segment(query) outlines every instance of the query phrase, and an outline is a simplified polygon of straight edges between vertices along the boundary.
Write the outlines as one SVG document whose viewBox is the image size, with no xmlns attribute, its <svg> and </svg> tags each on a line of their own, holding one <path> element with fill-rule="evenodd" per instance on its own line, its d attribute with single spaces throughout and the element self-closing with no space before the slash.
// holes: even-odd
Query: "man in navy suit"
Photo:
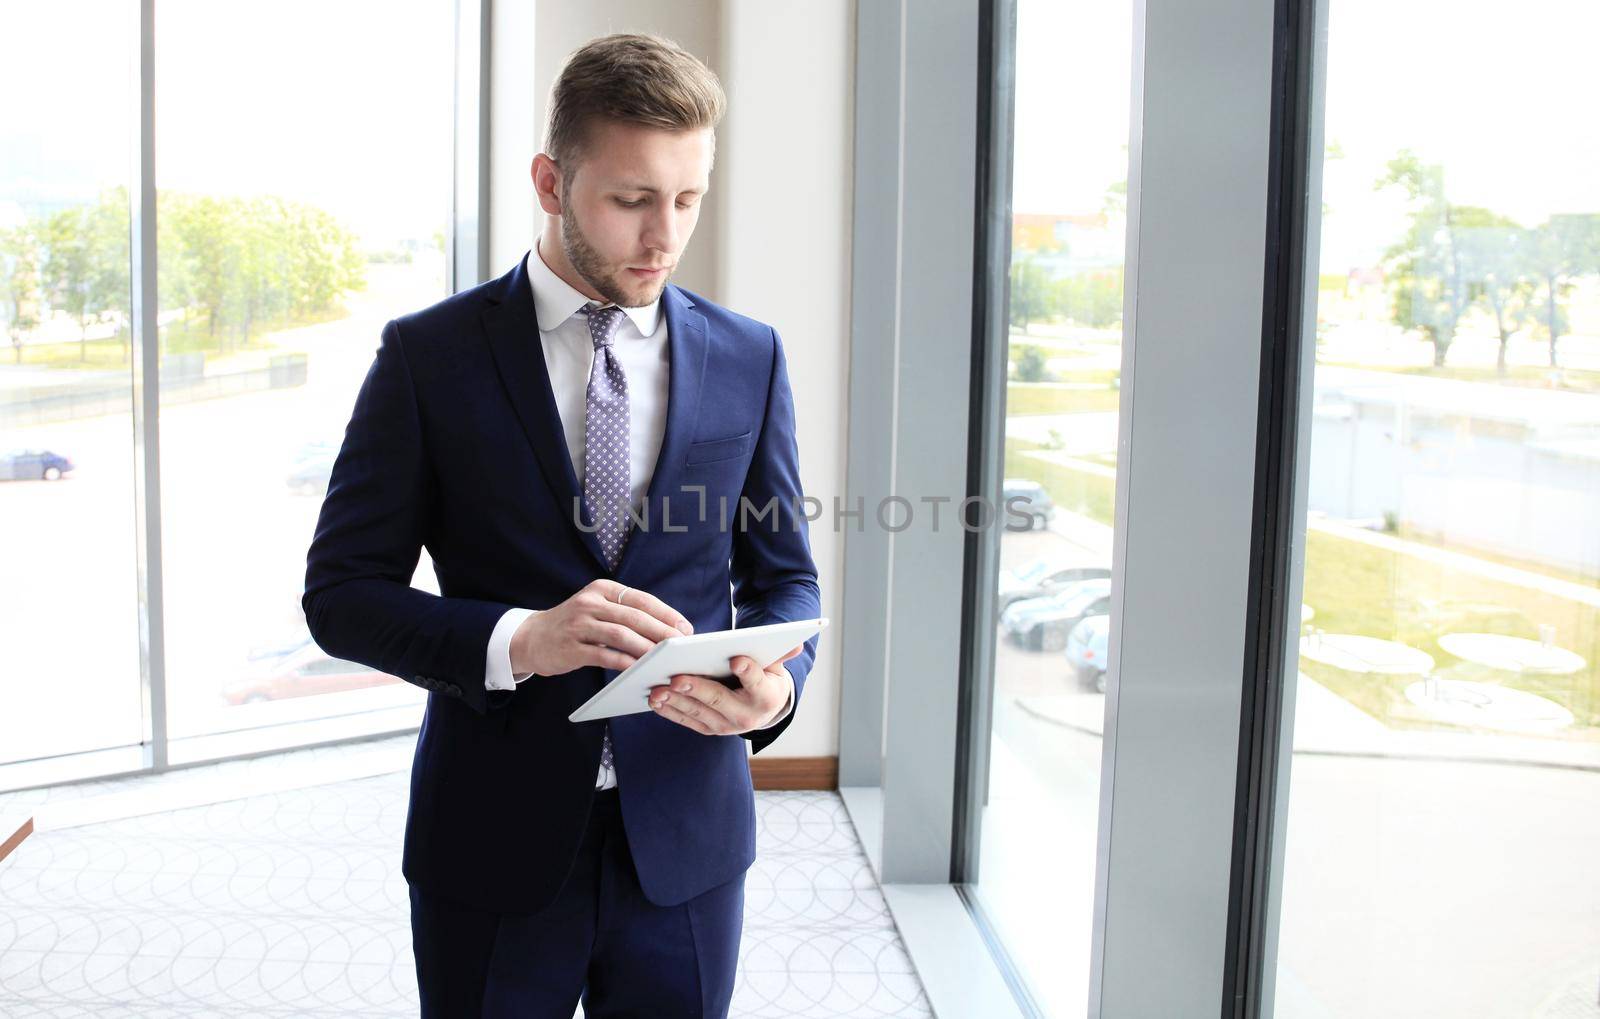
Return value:
<svg viewBox="0 0 1600 1019">
<path fill-rule="evenodd" d="M 532 163 L 533 184 L 547 220 L 534 248 L 504 276 L 387 323 L 351 415 L 310 549 L 303 606 L 314 638 L 327 653 L 397 675 L 430 691 L 412 769 L 403 858 L 423 1015 L 570 1017 L 581 997 L 586 1017 L 726 1016 L 737 964 L 746 871 L 755 858 L 754 800 L 745 743 L 758 753 L 787 727 L 816 656 L 815 636 L 769 667 L 735 657 L 735 680 L 683 675 L 651 692 L 652 711 L 575 724 L 567 715 L 662 638 L 743 626 L 819 617 L 819 590 L 802 506 L 793 403 L 782 345 L 774 329 L 666 282 L 692 235 L 709 178 L 724 97 L 713 73 L 675 45 L 654 36 L 620 35 L 597 39 L 569 56 L 552 91 L 544 151 Z M 424 545 L 434 560 L 441 596 L 408 586 Z"/>
</svg>

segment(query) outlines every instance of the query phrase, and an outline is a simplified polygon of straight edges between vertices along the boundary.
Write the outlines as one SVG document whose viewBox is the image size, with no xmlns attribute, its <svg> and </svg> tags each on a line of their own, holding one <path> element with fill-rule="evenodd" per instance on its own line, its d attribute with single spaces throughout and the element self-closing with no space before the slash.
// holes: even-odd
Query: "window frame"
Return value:
<svg viewBox="0 0 1600 1019">
<path fill-rule="evenodd" d="M 131 149 L 130 211 L 131 340 L 136 592 L 141 718 L 140 743 L 0 764 L 0 792 L 117 775 L 162 772 L 190 765 L 258 756 L 290 749 L 417 731 L 416 714 L 389 707 L 324 719 L 311 719 L 232 732 L 172 739 L 168 725 L 161 490 L 159 342 L 157 329 L 156 170 L 155 122 L 159 108 L 155 82 L 157 0 L 137 0 L 137 59 L 132 62 L 132 121 L 137 137 Z M 491 0 L 454 0 L 453 178 L 447 241 L 449 287 L 455 293 L 487 280 L 489 229 Z"/>
<path fill-rule="evenodd" d="M 1135 0 L 1123 349 L 1108 688 L 1087 1006 L 1091 1015 L 1174 1014 L 1268 1015 L 1286 774 L 1273 784 L 1284 726 L 1287 612 L 1298 590 L 1290 525 L 1305 493 L 1294 452 L 1305 443 L 1297 312 L 1306 260 L 1309 135 L 1324 3 L 1307 0 Z M 898 2 L 857 8 L 855 293 L 874 295 L 852 308 L 849 497 L 873 501 L 896 492 L 999 496 L 1001 482 L 1016 0 Z M 992 619 L 999 532 L 946 542 L 870 527 L 847 530 L 840 743 L 840 790 L 930 999 L 941 1014 L 1040 1015 L 976 888 L 995 676 Z M 953 466 L 935 416 L 966 391 L 966 463 Z M 932 315 L 970 325 L 964 350 L 946 355 L 939 331 L 920 327 Z M 970 244 L 940 247 L 922 225 L 935 220 L 971 222 Z M 943 145 L 938 169 L 920 155 L 932 135 Z M 959 627 L 944 626 L 941 605 L 962 604 Z M 1160 952 L 1164 979 L 1149 980 L 1150 959 Z M 972 280 L 972 293 L 951 293 L 956 276 Z M 1182 677 L 1186 697 L 1174 697 L 1169 677 Z"/>
</svg>

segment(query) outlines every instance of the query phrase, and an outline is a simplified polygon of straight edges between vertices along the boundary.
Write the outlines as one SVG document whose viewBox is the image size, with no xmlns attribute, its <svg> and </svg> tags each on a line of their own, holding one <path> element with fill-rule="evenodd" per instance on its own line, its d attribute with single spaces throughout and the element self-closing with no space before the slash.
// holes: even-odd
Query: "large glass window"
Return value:
<svg viewBox="0 0 1600 1019">
<path fill-rule="evenodd" d="M 1117 462 L 1133 14 L 1130 2 L 1067 5 L 1021 0 L 1017 8 L 1008 367 L 1004 413 L 1004 499 L 1013 509 L 1000 539 L 991 738 L 976 895 L 1039 1006 L 1051 1016 L 1082 1015 L 1087 997 L 1093 906 Z"/>
<path fill-rule="evenodd" d="M 0 595 L 0 765 L 137 745 L 153 736 L 190 737 L 259 729 L 252 742 L 192 741 L 155 757 L 175 761 L 346 734 L 366 723 L 275 730 L 263 727 L 357 715 L 382 729 L 416 722 L 423 694 L 393 677 L 323 656 L 309 637 L 299 605 L 307 550 L 344 425 L 388 319 L 445 297 L 455 163 L 455 4 L 450 0 L 249 5 L 162 0 L 156 24 L 154 77 L 161 491 L 144 493 L 146 513 L 160 516 L 163 613 L 147 622 L 164 649 L 164 669 L 141 678 L 133 402 L 134 387 L 130 197 L 141 46 L 136 2 L 68 0 L 46 5 L 7 5 L 0 15 L 0 88 L 9 98 L 0 122 L 0 508 L 7 526 L 6 577 Z M 423 551 L 413 583 L 436 593 L 437 580 Z M 23 783 L 55 778 L 31 765 Z"/>
<path fill-rule="evenodd" d="M 1509 9 L 1409 1 L 1330 0 L 1320 230 L 1314 310 L 1315 384 L 1310 415 L 1309 503 L 1276 1005 L 1278 1017 L 1597 1015 L 1600 828 L 1600 133 L 1589 110 L 1600 8 L 1589 2 L 1538 0 Z"/>
<path fill-rule="evenodd" d="M 162 0 L 157 43 L 162 475 L 168 700 L 174 737 L 420 703 L 421 692 L 391 676 L 325 658 L 310 639 L 300 607 L 306 553 L 343 429 L 386 320 L 436 301 L 447 293 L 446 257 L 452 174 L 453 4 L 447 0 L 218 4 L 189 0 Z M 425 552 L 414 582 L 438 592 Z"/>
<path fill-rule="evenodd" d="M 108 0 L 65 0 L 47 4 L 6 4 L 0 12 L 0 194 L 0 516 L 4 524 L 0 593 L 0 763 L 140 743 L 142 728 L 133 500 L 128 183 L 132 134 L 132 56 L 137 50 L 130 4 Z"/>
</svg>

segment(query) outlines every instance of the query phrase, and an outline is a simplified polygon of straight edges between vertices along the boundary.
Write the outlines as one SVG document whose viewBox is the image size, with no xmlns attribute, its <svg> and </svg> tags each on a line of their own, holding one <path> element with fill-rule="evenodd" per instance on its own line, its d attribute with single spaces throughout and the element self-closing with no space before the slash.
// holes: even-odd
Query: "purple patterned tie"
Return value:
<svg viewBox="0 0 1600 1019">
<path fill-rule="evenodd" d="M 586 393 L 586 417 L 584 494 L 608 568 L 615 570 L 626 540 L 627 508 L 631 497 L 630 474 L 630 425 L 627 379 L 613 348 L 613 340 L 624 314 L 616 305 L 590 306 L 580 309 L 587 317 L 595 352 Z M 601 764 L 603 776 L 610 777 L 614 767 L 608 724 L 604 725 Z"/>
<path fill-rule="evenodd" d="M 601 308 L 585 308 L 595 353 L 587 386 L 584 494 L 597 528 L 596 533 L 608 566 L 614 571 L 626 539 L 627 508 L 631 494 L 629 467 L 630 444 L 627 378 L 612 346 L 624 313 L 612 304 Z"/>
</svg>

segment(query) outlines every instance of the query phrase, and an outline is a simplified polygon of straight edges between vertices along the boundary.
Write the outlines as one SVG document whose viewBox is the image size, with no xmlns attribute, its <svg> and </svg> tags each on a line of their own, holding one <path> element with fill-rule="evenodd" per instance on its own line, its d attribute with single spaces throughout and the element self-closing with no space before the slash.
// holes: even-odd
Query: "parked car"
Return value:
<svg viewBox="0 0 1600 1019">
<path fill-rule="evenodd" d="M 1080 682 L 1102 693 L 1106 692 L 1106 672 L 1108 658 L 1109 614 L 1095 614 L 1083 618 L 1070 632 L 1065 650 L 1065 656 Z"/>
<path fill-rule="evenodd" d="M 308 642 L 286 655 L 264 657 L 241 678 L 223 687 L 222 696 L 230 704 L 236 705 L 352 690 L 400 682 L 398 678 L 357 663 L 330 657 L 313 642 Z"/>
<path fill-rule="evenodd" d="M 255 662 L 267 659 L 279 659 L 299 650 L 312 640 L 309 633 L 302 626 L 273 640 L 250 647 L 246 657 L 247 661 Z"/>
<path fill-rule="evenodd" d="M 330 458 L 336 456 L 340 448 L 340 443 L 336 441 L 323 439 L 304 442 L 296 451 L 292 462 L 297 465 L 313 459 Z"/>
<path fill-rule="evenodd" d="M 999 508 L 1000 518 L 1007 530 L 1026 530 L 1041 529 L 1047 526 L 1054 511 L 1053 501 L 1045 488 L 1037 482 L 1026 479 L 1004 479 L 1002 486 L 1002 504 Z"/>
<path fill-rule="evenodd" d="M 58 480 L 76 468 L 69 458 L 46 449 L 16 449 L 0 455 L 0 480 Z"/>
<path fill-rule="evenodd" d="M 1110 579 L 1102 578 L 1078 582 L 1050 597 L 1019 600 L 1010 605 L 1001 616 L 1001 625 L 1007 636 L 1015 642 L 1031 649 L 1058 652 L 1064 649 L 1071 630 L 1083 617 L 1109 612 Z"/>
<path fill-rule="evenodd" d="M 997 589 L 997 610 L 1002 612 L 1012 603 L 1022 599 L 1043 597 L 1056 594 L 1072 584 L 1085 580 L 1110 578 L 1110 567 L 1075 565 L 1068 565 L 1058 560 L 1039 558 L 1014 571 L 1000 571 Z"/>
<path fill-rule="evenodd" d="M 290 490 L 298 494 L 326 495 L 336 454 L 332 453 L 308 455 L 292 467 L 287 476 L 286 483 Z"/>
</svg>

